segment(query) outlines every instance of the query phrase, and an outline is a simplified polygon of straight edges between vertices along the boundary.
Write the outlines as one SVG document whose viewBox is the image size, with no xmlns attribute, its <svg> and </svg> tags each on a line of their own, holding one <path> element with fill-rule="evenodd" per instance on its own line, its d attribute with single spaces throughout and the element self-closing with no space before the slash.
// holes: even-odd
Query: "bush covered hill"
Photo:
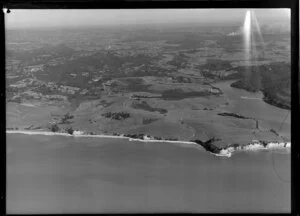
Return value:
<svg viewBox="0 0 300 216">
<path fill-rule="evenodd" d="M 277 63 L 272 63 L 268 65 L 264 65 L 255 67 L 247 68 L 246 69 L 241 79 L 231 85 L 232 87 L 239 88 L 254 92 L 261 90 L 264 95 L 264 101 L 275 106 L 285 109 L 291 109 L 291 68 L 289 63 L 283 62 L 275 62 Z"/>
</svg>

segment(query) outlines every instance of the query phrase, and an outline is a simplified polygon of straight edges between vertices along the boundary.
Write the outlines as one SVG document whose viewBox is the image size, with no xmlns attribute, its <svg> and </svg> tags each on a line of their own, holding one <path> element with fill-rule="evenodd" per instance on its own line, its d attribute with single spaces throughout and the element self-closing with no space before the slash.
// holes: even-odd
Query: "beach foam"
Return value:
<svg viewBox="0 0 300 216">
<path fill-rule="evenodd" d="M 35 135 L 39 135 L 56 136 L 72 136 L 71 134 L 58 132 L 42 131 L 38 131 L 16 130 L 7 130 L 6 133 L 11 134 L 18 134 Z"/>
<path fill-rule="evenodd" d="M 154 142 L 158 143 L 156 142 L 163 143 L 171 143 L 186 144 L 196 144 L 196 143 L 188 141 L 181 141 L 175 140 L 177 141 L 171 140 L 158 140 L 152 139 L 148 137 L 146 138 L 148 139 L 142 139 L 132 138 L 128 138 L 130 142 L 131 141 L 146 142 Z"/>
<path fill-rule="evenodd" d="M 226 149 L 222 149 L 218 154 L 212 153 L 214 155 L 220 157 L 231 157 L 232 156 L 232 152 Z"/>
<path fill-rule="evenodd" d="M 157 140 L 152 138 L 148 136 L 144 136 L 143 139 L 133 138 L 127 137 L 123 135 L 98 135 L 86 134 L 82 131 L 74 131 L 73 134 L 64 133 L 60 132 L 42 131 L 19 130 L 6 130 L 6 133 L 11 134 L 18 134 L 37 135 L 56 136 L 79 137 L 105 138 L 123 139 L 127 139 L 130 141 L 146 142 L 165 143 L 197 145 L 200 145 L 196 143 L 190 141 L 168 140 Z M 281 149 L 290 148 L 291 144 L 290 142 L 276 142 L 272 141 L 265 143 L 261 142 L 257 140 L 253 140 L 253 141 L 246 145 L 242 146 L 239 145 L 235 146 L 230 146 L 220 149 L 219 153 L 211 153 L 214 155 L 220 157 L 231 157 L 234 152 L 238 151 L 253 151 L 262 150 Z"/>
<path fill-rule="evenodd" d="M 83 131 L 79 131 L 75 130 L 73 133 L 74 136 L 79 135 L 83 135 L 85 133 Z"/>
<path fill-rule="evenodd" d="M 43 131 L 39 131 L 21 130 L 7 130 L 6 133 L 11 134 L 19 134 L 34 135 L 38 135 L 55 136 L 59 136 L 76 137 L 87 137 L 104 138 L 127 138 L 123 136 L 105 135 L 100 135 L 84 134 L 84 132 L 80 131 L 74 131 L 73 134 L 59 132 Z"/>
</svg>

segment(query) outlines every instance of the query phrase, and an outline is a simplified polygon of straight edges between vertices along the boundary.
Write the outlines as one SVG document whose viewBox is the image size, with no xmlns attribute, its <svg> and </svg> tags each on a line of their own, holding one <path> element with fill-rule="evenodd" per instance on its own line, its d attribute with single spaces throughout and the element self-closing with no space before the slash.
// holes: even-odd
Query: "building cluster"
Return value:
<svg viewBox="0 0 300 216">
<path fill-rule="evenodd" d="M 63 58 L 54 58 L 56 59 L 52 59 L 46 64 L 49 66 L 55 66 L 64 64 L 66 60 Z"/>
<path fill-rule="evenodd" d="M 31 73 L 41 71 L 45 70 L 44 69 L 44 65 L 43 64 L 39 64 L 39 65 L 28 66 L 24 67 L 24 71 L 30 72 Z"/>
<path fill-rule="evenodd" d="M 63 93 L 71 94 L 75 94 L 76 92 L 80 90 L 81 89 L 77 87 L 73 87 L 64 85 L 60 85 L 58 88 L 58 90 L 62 92 Z"/>
<path fill-rule="evenodd" d="M 14 88 L 24 88 L 28 86 L 33 84 L 35 80 L 31 78 L 27 78 L 22 80 L 15 82 L 17 83 L 11 84 L 10 83 L 9 87 Z"/>
</svg>

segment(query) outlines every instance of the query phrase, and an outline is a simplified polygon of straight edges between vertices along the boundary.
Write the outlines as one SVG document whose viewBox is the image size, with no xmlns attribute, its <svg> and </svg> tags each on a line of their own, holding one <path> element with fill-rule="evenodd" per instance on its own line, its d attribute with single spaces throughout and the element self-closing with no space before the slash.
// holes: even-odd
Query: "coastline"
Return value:
<svg viewBox="0 0 300 216">
<path fill-rule="evenodd" d="M 216 156 L 225 157 L 231 157 L 233 153 L 241 151 L 249 151 L 266 150 L 281 149 L 290 148 L 291 142 L 266 141 L 257 140 L 253 140 L 246 145 L 232 144 L 227 145 L 226 147 L 220 148 L 214 145 L 213 142 L 216 141 L 214 138 L 206 141 L 196 140 L 192 140 L 188 141 L 184 140 L 176 140 L 160 139 L 154 138 L 150 136 L 141 134 L 142 135 L 122 135 L 124 134 L 116 135 L 92 134 L 86 134 L 82 131 L 75 131 L 71 134 L 64 132 L 57 132 L 45 131 L 39 130 L 41 131 L 27 130 L 6 130 L 6 134 L 18 134 L 35 135 L 58 136 L 62 136 L 84 138 L 90 137 L 95 138 L 101 138 L 122 139 L 126 139 L 130 141 L 147 142 L 165 143 L 182 144 L 189 144 L 199 145 L 203 147 L 207 151 L 212 154 Z"/>
<path fill-rule="evenodd" d="M 272 94 L 271 94 L 265 89 L 256 89 L 252 87 L 246 85 L 240 80 L 238 80 L 234 82 L 229 85 L 233 88 L 245 90 L 249 92 L 255 92 L 260 91 L 263 93 L 263 97 L 262 100 L 266 103 L 275 107 L 287 110 L 291 110 L 291 106 L 287 101 L 283 101 L 278 98 Z M 260 99 L 258 98 L 246 98 L 249 99 Z M 245 97 L 244 99 L 246 99 Z"/>
</svg>

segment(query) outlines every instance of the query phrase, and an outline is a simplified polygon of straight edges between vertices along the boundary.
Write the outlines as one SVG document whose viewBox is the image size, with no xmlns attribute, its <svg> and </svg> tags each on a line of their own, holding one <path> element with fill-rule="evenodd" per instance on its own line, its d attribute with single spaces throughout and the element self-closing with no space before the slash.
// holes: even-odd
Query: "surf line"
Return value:
<svg viewBox="0 0 300 216">
<path fill-rule="evenodd" d="M 197 140 L 183 141 L 177 140 L 159 139 L 155 138 L 145 135 L 141 134 L 137 135 L 122 135 L 124 134 L 119 135 L 89 134 L 85 134 L 81 131 L 74 131 L 73 134 L 65 133 L 61 132 L 41 131 L 19 130 L 6 130 L 6 134 L 15 134 L 38 135 L 56 136 L 77 137 L 85 137 L 102 138 L 125 139 L 130 141 L 147 142 L 166 143 L 183 144 L 187 144 L 200 145 L 207 151 L 216 156 L 221 157 L 231 157 L 234 152 L 243 151 L 271 150 L 276 149 L 282 149 L 291 147 L 291 142 L 269 141 L 253 140 L 249 143 L 245 145 L 231 144 L 225 147 L 221 148 L 212 143 L 219 140 L 214 138 L 205 141 Z"/>
<path fill-rule="evenodd" d="M 197 143 L 189 141 L 185 141 L 166 139 L 156 139 L 146 135 L 124 135 L 122 134 L 118 135 L 114 135 L 94 134 L 85 134 L 84 132 L 80 131 L 74 131 L 73 134 L 61 132 L 42 131 L 22 130 L 6 130 L 7 135 L 8 134 L 17 134 L 36 135 L 57 136 L 76 137 L 80 137 L 105 138 L 122 139 L 126 139 L 130 141 L 149 142 L 173 143 L 184 144 L 197 144 Z"/>
</svg>

